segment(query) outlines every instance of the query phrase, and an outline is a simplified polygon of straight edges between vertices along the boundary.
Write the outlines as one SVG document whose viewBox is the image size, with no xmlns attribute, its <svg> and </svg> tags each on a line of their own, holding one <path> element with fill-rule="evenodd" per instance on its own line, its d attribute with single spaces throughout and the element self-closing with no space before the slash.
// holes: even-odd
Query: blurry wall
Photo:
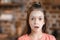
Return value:
<svg viewBox="0 0 60 40">
<path fill-rule="evenodd" d="M 31 6 L 31 4 L 36 2 L 36 3 L 39 3 L 39 2 L 42 4 L 42 6 L 46 10 L 47 13 L 46 12 L 47 24 L 46 23 L 47 31 L 50 34 L 54 35 L 57 38 L 57 40 L 60 40 L 59 37 L 60 37 L 60 9 L 59 9 L 59 5 L 56 4 L 56 5 L 52 3 L 53 2 L 52 0 L 50 0 L 48 1 L 48 0 L 45 0 L 43 1 L 43 0 L 41 1 L 41 0 L 27 0 L 25 1 L 25 0 L 18 0 L 16 1 L 16 0 L 14 0 L 12 1 L 12 0 L 7 1 L 5 0 L 4 2 L 3 0 L 0 0 L 0 18 L 2 14 L 10 14 L 13 15 L 14 19 L 12 21 L 6 21 L 6 20 L 4 20 L 2 21 L 2 20 L 0 20 L 0 28 L 1 30 L 0 30 L 0 38 L 1 38 L 1 40 L 5 40 L 6 39 L 6 40 L 16 40 L 16 38 L 17 38 L 20 36 L 24 33 L 24 29 L 26 27 L 26 16 L 27 16 L 26 10 L 27 11 L 27 8 L 29 8 Z M 12 23 L 14 26 L 11 27 L 11 26 L 8 27 L 6 24 L 8 22 L 8 23 Z M 2 29 L 5 28 L 4 30 L 6 30 L 6 31 L 2 32 Z M 14 31 L 11 31 L 12 29 L 14 29 Z M 54 3 L 56 3 L 56 1 L 54 1 Z M 6 34 L 5 32 L 7 32 Z M 2 26 L 4 26 L 2 27 Z M 53 5 L 52 5 L 53 4 Z M 3 22 L 3 23 L 2 22 Z M 10 25 L 10 24 L 9 24 Z M 5 25 L 5 26 L 4 25 Z M 1 36 L 2 36 L 2 37 Z"/>
</svg>

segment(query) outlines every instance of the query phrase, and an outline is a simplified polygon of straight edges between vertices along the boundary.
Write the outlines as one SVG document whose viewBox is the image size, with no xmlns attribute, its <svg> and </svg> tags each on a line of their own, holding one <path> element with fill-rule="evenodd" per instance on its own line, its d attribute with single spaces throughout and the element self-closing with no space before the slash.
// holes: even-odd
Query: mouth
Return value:
<svg viewBox="0 0 60 40">
<path fill-rule="evenodd" d="M 39 28 L 39 26 L 34 26 L 34 28 Z"/>
</svg>

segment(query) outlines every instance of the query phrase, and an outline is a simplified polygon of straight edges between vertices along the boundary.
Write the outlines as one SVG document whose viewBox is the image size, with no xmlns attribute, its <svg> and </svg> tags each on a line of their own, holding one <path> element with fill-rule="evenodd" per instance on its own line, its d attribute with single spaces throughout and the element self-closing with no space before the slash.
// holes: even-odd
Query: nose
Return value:
<svg viewBox="0 0 60 40">
<path fill-rule="evenodd" d="M 36 19 L 34 22 L 35 25 L 38 24 L 38 20 Z"/>
</svg>

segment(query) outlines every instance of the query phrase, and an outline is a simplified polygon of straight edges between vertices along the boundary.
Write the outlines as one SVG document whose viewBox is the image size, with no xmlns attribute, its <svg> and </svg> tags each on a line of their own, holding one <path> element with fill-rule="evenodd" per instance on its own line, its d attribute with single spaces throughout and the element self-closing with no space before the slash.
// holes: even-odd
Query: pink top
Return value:
<svg viewBox="0 0 60 40">
<path fill-rule="evenodd" d="M 43 33 L 43 35 L 41 39 L 39 40 L 56 40 L 54 36 L 47 34 Z M 28 35 L 27 33 L 26 35 L 22 35 L 24 36 L 18 38 L 18 40 L 31 40 L 31 39 Z"/>
</svg>

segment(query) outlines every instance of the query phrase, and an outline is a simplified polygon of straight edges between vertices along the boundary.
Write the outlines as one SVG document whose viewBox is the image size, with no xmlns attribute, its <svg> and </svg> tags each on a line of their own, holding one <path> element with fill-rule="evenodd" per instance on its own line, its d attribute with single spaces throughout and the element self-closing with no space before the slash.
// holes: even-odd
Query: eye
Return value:
<svg viewBox="0 0 60 40">
<path fill-rule="evenodd" d="M 39 20 L 42 20 L 42 18 L 39 18 Z"/>
<path fill-rule="evenodd" d="M 31 18 L 31 20 L 34 20 L 34 18 Z"/>
</svg>

